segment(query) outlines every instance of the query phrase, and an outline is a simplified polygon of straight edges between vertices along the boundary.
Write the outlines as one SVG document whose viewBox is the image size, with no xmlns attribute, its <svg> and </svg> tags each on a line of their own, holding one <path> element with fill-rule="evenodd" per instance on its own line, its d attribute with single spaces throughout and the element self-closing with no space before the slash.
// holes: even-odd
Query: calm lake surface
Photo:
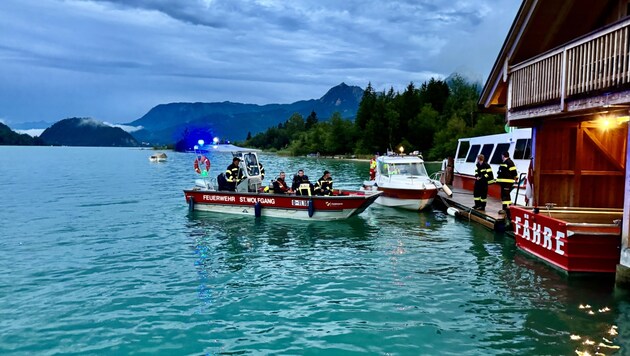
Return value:
<svg viewBox="0 0 630 356">
<path fill-rule="evenodd" d="M 607 354 L 630 354 L 630 296 L 607 278 L 570 278 L 516 250 L 513 239 L 436 211 L 416 213 L 372 206 L 359 216 L 342 222 L 306 222 L 268 218 L 259 219 L 208 213 L 189 214 L 182 190 L 191 186 L 196 176 L 192 167 L 194 154 L 168 152 L 167 163 L 149 163 L 148 158 L 155 151 L 123 148 L 0 147 L 0 355 L 44 354 L 157 354 L 198 355 L 232 354 L 419 355 L 574 355 L 576 351 Z M 289 176 L 302 167 L 312 179 L 318 179 L 324 169 L 331 170 L 337 188 L 356 188 L 367 175 L 368 163 L 281 157 L 261 153 L 268 179 L 284 169 Z M 225 169 L 230 159 L 229 154 L 210 154 L 212 177 Z"/>
</svg>

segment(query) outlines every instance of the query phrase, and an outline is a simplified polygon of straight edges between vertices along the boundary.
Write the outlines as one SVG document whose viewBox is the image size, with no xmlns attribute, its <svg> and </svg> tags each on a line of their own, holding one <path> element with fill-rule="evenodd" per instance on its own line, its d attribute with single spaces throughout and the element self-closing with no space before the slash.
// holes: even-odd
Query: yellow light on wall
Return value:
<svg viewBox="0 0 630 356">
<path fill-rule="evenodd" d="M 617 124 L 619 124 L 619 125 L 630 121 L 630 116 L 621 116 L 616 118 Z"/>
</svg>

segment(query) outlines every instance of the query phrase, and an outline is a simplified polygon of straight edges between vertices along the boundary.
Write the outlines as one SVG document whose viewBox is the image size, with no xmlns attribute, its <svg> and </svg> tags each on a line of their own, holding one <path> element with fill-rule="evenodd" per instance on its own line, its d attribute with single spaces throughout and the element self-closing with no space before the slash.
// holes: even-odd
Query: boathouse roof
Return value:
<svg viewBox="0 0 630 356">
<path fill-rule="evenodd" d="M 483 89 L 480 97 L 479 104 L 485 111 L 504 113 L 506 109 L 508 88 L 507 81 L 509 68 L 553 49 L 563 44 L 592 32 L 618 20 L 628 12 L 627 4 L 623 1 L 607 0 L 596 1 L 576 0 L 524 0 L 511 27 Z"/>
</svg>

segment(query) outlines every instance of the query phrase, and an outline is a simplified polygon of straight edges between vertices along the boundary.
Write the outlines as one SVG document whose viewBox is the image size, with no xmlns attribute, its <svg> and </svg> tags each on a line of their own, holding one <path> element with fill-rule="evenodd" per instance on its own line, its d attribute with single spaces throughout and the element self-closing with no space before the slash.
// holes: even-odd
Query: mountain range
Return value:
<svg viewBox="0 0 630 356">
<path fill-rule="evenodd" d="M 120 128 L 108 126 L 96 120 L 88 118 L 70 118 L 59 121 L 45 130 L 39 138 L 51 145 L 80 146 L 113 146 L 118 147 L 139 146 L 138 142 L 131 135 Z"/>
<path fill-rule="evenodd" d="M 127 132 L 120 128 L 109 125 L 91 118 L 68 118 L 53 124 L 42 122 L 32 122 L 14 125 L 14 129 L 26 129 L 36 127 L 50 126 L 42 132 L 37 142 L 53 145 L 80 146 L 126 146 L 175 144 L 189 134 L 203 133 L 206 138 L 218 137 L 223 141 L 233 141 L 245 139 L 249 133 L 254 134 L 283 123 L 296 113 L 306 118 L 314 111 L 321 122 L 327 120 L 337 111 L 343 118 L 354 119 L 363 94 L 363 89 L 357 86 L 350 86 L 342 83 L 330 89 L 319 99 L 303 100 L 288 104 L 271 104 L 261 105 L 230 102 L 196 103 L 172 103 L 156 105 L 140 118 L 122 126 L 140 127 L 138 131 Z M 26 142 L 23 135 L 19 135 L 6 127 L 7 142 Z"/>
<path fill-rule="evenodd" d="M 199 103 L 173 103 L 157 105 L 141 118 L 125 125 L 143 127 L 131 134 L 139 141 L 154 144 L 170 144 L 181 140 L 185 133 L 201 129 L 211 132 L 213 136 L 217 136 L 226 140 L 240 140 L 245 139 L 248 133 L 254 134 L 263 131 L 286 121 L 295 113 L 300 113 L 305 119 L 313 110 L 320 120 L 327 120 L 334 112 L 338 112 L 345 118 L 354 119 L 363 94 L 363 89 L 357 86 L 350 86 L 342 83 L 331 89 L 319 99 L 304 100 L 288 104 L 274 104 L 260 105 L 229 102 Z"/>
</svg>

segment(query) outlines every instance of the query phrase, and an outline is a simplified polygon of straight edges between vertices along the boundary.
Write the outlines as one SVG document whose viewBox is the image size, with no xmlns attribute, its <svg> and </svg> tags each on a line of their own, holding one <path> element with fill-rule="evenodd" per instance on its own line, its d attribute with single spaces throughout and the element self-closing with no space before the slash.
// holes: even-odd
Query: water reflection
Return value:
<svg viewBox="0 0 630 356">
<path fill-rule="evenodd" d="M 188 214 L 187 225 L 196 257 L 199 285 L 200 312 L 211 318 L 227 314 L 235 308 L 243 308 L 252 291 L 263 307 L 262 311 L 251 310 L 243 318 L 249 318 L 256 323 L 268 325 L 268 316 L 301 314 L 312 324 L 323 311 L 328 314 L 332 305 L 351 301 L 365 306 L 366 310 L 381 310 L 384 305 L 395 305 L 398 315 L 414 314 L 414 319 L 432 325 L 446 335 L 454 330 L 474 342 L 475 348 L 493 353 L 516 349 L 528 354 L 566 354 L 574 351 L 605 354 L 614 353 L 621 344 L 616 334 L 625 332 L 621 320 L 624 297 L 614 293 L 612 281 L 604 278 L 582 278 L 565 275 L 517 251 L 512 238 L 486 230 L 478 225 L 465 223 L 435 211 L 417 213 L 387 208 L 371 208 L 359 216 L 343 221 L 325 222 L 241 216 L 202 212 Z M 240 338 L 226 322 L 215 330 L 233 341 Z M 426 308 L 443 318 L 451 312 L 461 316 L 449 321 L 441 319 L 436 323 Z M 369 333 L 374 320 L 363 314 L 359 320 L 368 326 L 361 331 Z M 304 336 L 311 348 L 319 344 L 317 340 Z M 295 334 L 302 326 L 290 324 Z M 476 325 L 485 325 L 486 329 L 480 331 Z"/>
<path fill-rule="evenodd" d="M 573 349 L 579 354 L 610 354 L 619 348 L 616 337 L 608 333 L 613 328 L 617 328 L 617 320 L 621 300 L 614 292 L 614 276 L 610 275 L 574 274 L 569 275 L 518 250 L 511 259 L 512 268 L 503 269 L 501 275 L 511 299 L 520 300 L 522 306 L 529 310 L 519 331 L 523 337 L 546 341 L 531 346 L 530 352 L 535 354 L 550 353 L 561 353 Z"/>
<path fill-rule="evenodd" d="M 200 251 L 211 251 L 219 263 L 225 263 L 227 268 L 231 271 L 238 271 L 251 261 L 259 258 L 265 254 L 269 255 L 282 256 L 282 252 L 312 248 L 320 250 L 340 248 L 349 248 L 368 251 L 371 247 L 371 240 L 379 229 L 361 217 L 357 217 L 342 221 L 334 221 L 326 222 L 271 218 L 265 217 L 258 219 L 246 216 L 234 216 L 225 214 L 206 212 L 194 212 L 189 214 L 188 222 L 190 234 L 194 239 L 195 248 Z M 204 258 L 208 254 L 202 254 Z"/>
</svg>

